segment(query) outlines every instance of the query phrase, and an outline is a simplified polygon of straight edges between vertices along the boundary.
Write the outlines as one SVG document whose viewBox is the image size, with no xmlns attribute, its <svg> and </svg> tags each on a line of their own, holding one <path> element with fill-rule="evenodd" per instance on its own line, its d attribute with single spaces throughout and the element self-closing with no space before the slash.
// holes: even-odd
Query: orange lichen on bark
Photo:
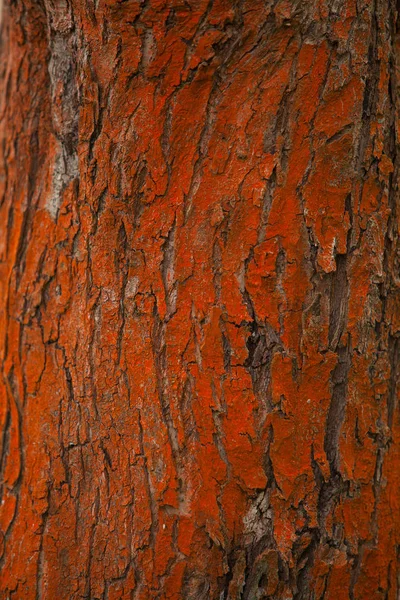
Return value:
<svg viewBox="0 0 400 600">
<path fill-rule="evenodd" d="M 399 339 L 400 335 L 398 149 L 399 20 L 395 0 L 319 0 L 299 1 L 229 0 L 7 0 L 4 6 L 1 28 L 0 165 L 0 532 L 0 595 L 6 599 L 199 600 L 397 599 L 399 595 L 400 495 Z"/>
</svg>

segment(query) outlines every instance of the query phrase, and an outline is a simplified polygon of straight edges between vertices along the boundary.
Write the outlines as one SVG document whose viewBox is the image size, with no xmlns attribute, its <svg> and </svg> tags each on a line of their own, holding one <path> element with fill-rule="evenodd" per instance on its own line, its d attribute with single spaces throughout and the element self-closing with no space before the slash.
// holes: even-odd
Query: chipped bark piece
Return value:
<svg viewBox="0 0 400 600">
<path fill-rule="evenodd" d="M 400 19 L 396 0 L 87 0 L 3 0 L 0 43 L 0 490 L 0 597 L 6 600 L 366 600 L 397 600 L 400 596 L 400 449 L 399 110 Z"/>
</svg>

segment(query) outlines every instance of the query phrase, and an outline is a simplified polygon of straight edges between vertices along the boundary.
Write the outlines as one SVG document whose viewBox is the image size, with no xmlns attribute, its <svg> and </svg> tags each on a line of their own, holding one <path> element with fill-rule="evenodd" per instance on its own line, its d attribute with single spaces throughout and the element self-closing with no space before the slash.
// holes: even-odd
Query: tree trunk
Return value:
<svg viewBox="0 0 400 600">
<path fill-rule="evenodd" d="M 323 600 L 398 600 L 400 596 L 400 418 L 398 406 L 400 315 L 398 156 L 398 93 L 399 51 L 396 0 L 4 0 L 1 47 L 0 242 L 0 346 L 1 598 L 8 600 L 128 599 L 141 600 Z"/>
</svg>

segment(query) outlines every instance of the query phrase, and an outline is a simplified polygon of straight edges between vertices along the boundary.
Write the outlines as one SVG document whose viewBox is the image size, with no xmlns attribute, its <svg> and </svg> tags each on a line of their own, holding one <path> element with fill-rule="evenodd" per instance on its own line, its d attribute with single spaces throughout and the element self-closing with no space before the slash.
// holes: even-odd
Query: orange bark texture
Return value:
<svg viewBox="0 0 400 600">
<path fill-rule="evenodd" d="M 397 7 L 395 0 L 5 0 L 2 15 L 0 82 L 0 493 L 0 598 L 6 600 L 398 600 L 400 596 L 400 415 L 398 405 L 400 314 L 398 155 L 399 124 Z"/>
</svg>

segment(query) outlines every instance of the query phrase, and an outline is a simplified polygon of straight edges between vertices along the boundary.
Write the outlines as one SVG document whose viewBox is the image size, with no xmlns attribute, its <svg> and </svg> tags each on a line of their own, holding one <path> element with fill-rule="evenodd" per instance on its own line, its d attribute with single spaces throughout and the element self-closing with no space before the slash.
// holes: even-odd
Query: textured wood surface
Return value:
<svg viewBox="0 0 400 600">
<path fill-rule="evenodd" d="M 398 403 L 400 312 L 398 157 L 398 97 L 399 51 L 395 0 L 5 0 L 2 18 L 0 84 L 0 493 L 0 597 L 9 600 L 127 599 L 142 600 L 398 600 L 400 596 L 400 420 Z"/>
</svg>

